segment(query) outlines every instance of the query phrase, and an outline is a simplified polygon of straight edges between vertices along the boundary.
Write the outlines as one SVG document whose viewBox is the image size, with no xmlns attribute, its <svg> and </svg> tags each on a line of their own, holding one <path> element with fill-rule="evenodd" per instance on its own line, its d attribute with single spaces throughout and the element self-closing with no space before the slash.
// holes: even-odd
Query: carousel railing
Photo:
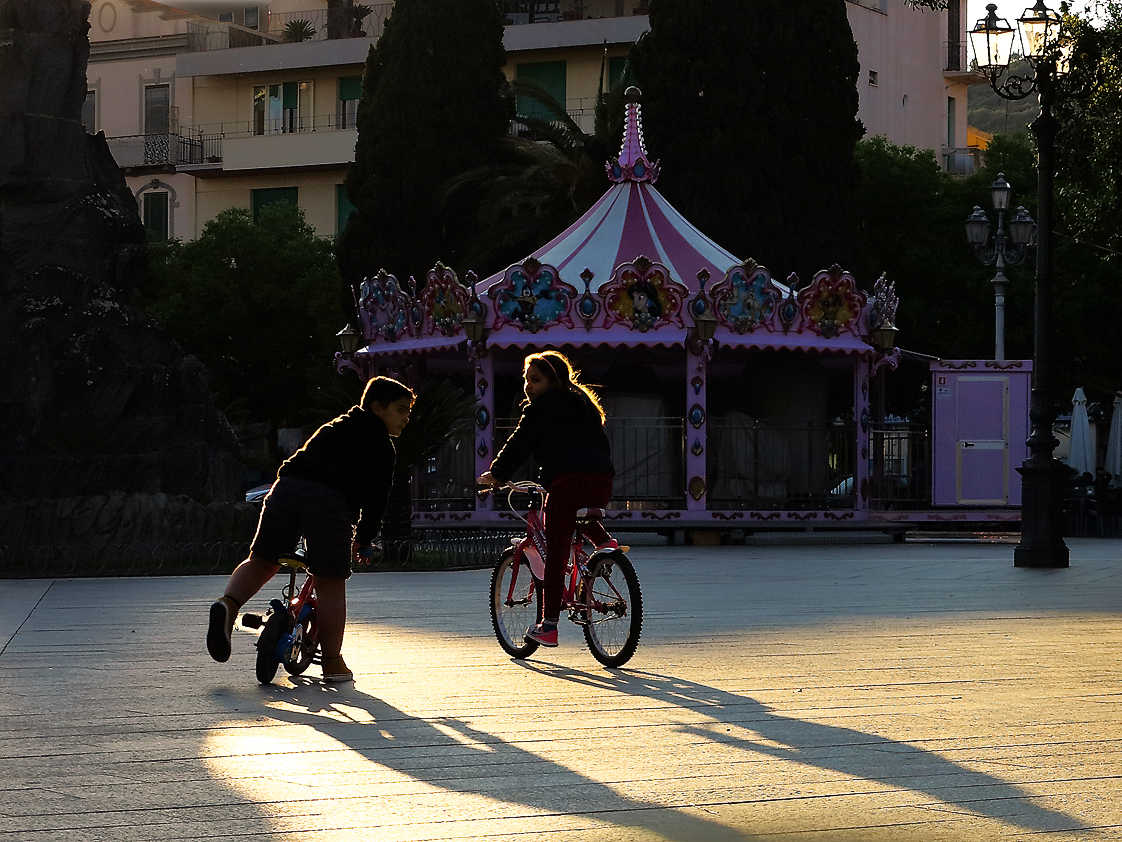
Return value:
<svg viewBox="0 0 1122 842">
<path fill-rule="evenodd" d="M 856 507 L 856 428 L 851 421 L 820 422 L 752 419 L 746 416 L 711 416 L 708 423 L 707 460 L 708 508 L 713 510 L 790 509 L 850 509 Z M 609 417 L 606 426 L 617 470 L 612 507 L 634 509 L 676 509 L 685 507 L 685 479 L 686 426 L 682 418 Z M 867 489 L 868 505 L 877 509 L 924 507 L 930 502 L 930 437 L 926 426 L 883 422 L 870 428 L 871 466 Z M 474 425 L 465 420 L 438 454 L 418 468 L 414 488 L 415 512 L 466 511 L 474 509 L 475 489 Z M 496 453 L 516 427 L 515 419 L 499 419 L 495 426 Z M 530 479 L 531 469 L 525 465 L 514 478 Z"/>
<path fill-rule="evenodd" d="M 925 425 L 896 422 L 881 422 L 873 425 L 871 431 L 872 464 L 869 481 L 869 499 L 871 507 L 881 509 L 920 508 L 930 506 L 931 474 L 931 445 L 929 431 Z"/>
<path fill-rule="evenodd" d="M 854 508 L 856 500 L 853 484 L 856 471 L 856 435 L 852 422 L 835 422 L 755 419 L 745 415 L 731 413 L 727 416 L 710 416 L 709 423 L 707 474 L 709 508 L 741 510 Z"/>
</svg>

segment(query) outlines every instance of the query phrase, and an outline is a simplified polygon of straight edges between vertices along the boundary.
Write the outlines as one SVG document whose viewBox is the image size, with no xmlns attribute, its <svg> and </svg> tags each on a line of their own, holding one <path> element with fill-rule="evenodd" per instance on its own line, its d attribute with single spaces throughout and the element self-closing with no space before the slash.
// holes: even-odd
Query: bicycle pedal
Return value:
<svg viewBox="0 0 1122 842">
<path fill-rule="evenodd" d="M 240 616 L 239 622 L 241 627 L 247 629 L 260 629 L 264 623 L 263 617 L 255 613 L 246 613 Z"/>
</svg>

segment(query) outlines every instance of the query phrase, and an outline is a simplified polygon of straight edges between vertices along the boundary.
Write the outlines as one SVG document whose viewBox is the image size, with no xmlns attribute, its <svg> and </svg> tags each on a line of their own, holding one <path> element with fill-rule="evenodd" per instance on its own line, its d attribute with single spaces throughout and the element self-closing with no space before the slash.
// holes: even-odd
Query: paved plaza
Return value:
<svg viewBox="0 0 1122 842">
<path fill-rule="evenodd" d="M 252 635 L 236 630 L 231 662 L 212 663 L 203 644 L 208 604 L 221 590 L 225 577 L 0 581 L 0 841 L 117 840 L 582 840 L 829 840 L 1122 840 L 1122 540 L 1070 539 L 1071 568 L 1029 571 L 1012 566 L 1012 545 L 974 542 L 635 548 L 631 553 L 643 585 L 647 613 L 642 645 L 626 669 L 604 670 L 590 656 L 576 627 L 563 622 L 561 646 L 519 663 L 506 657 L 493 638 L 487 611 L 488 571 L 358 574 L 351 581 L 347 660 L 358 676 L 354 685 L 324 686 L 313 676 L 256 684 Z M 264 609 L 268 589 L 249 606 Z"/>
</svg>

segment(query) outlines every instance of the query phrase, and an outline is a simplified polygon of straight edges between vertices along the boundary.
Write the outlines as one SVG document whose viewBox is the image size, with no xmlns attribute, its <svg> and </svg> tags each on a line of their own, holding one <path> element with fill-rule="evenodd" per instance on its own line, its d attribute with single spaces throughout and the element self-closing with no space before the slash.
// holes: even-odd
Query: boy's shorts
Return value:
<svg viewBox="0 0 1122 842">
<path fill-rule="evenodd" d="M 318 482 L 295 477 L 280 477 L 264 500 L 257 531 L 250 548 L 251 555 L 274 562 L 280 555 L 293 553 L 302 535 L 305 542 L 305 559 L 311 572 L 315 575 L 346 579 L 351 576 L 351 551 L 354 529 L 352 510 L 345 496 L 337 490 Z"/>
</svg>

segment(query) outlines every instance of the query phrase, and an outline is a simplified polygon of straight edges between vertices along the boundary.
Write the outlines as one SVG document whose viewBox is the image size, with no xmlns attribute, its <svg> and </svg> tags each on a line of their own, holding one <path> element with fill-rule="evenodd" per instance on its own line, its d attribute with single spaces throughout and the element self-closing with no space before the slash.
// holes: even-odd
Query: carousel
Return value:
<svg viewBox="0 0 1122 842">
<path fill-rule="evenodd" d="M 566 354 L 602 397 L 617 473 L 611 517 L 617 528 L 692 529 L 738 525 L 741 529 L 856 526 L 868 519 L 879 460 L 871 445 L 874 384 L 897 362 L 894 288 L 882 277 L 866 293 L 851 274 L 834 265 L 804 282 L 792 274 L 779 283 L 767 268 L 727 252 L 684 219 L 655 188 L 660 169 L 644 146 L 638 90 L 629 89 L 621 155 L 606 165 L 612 186 L 593 207 L 565 231 L 507 270 L 481 280 L 469 273 L 464 279 L 440 264 L 428 273 L 419 295 L 386 271 L 363 280 L 357 304 L 361 330 L 347 329 L 340 336 L 354 342 L 335 358 L 338 371 L 351 370 L 364 379 L 387 373 L 418 386 L 430 377 L 450 377 L 475 391 L 476 414 L 458 438 L 416 476 L 414 516 L 418 526 L 496 524 L 508 516 L 491 496 L 475 494 L 474 478 L 487 469 L 518 419 L 524 355 L 551 347 Z"/>
</svg>

